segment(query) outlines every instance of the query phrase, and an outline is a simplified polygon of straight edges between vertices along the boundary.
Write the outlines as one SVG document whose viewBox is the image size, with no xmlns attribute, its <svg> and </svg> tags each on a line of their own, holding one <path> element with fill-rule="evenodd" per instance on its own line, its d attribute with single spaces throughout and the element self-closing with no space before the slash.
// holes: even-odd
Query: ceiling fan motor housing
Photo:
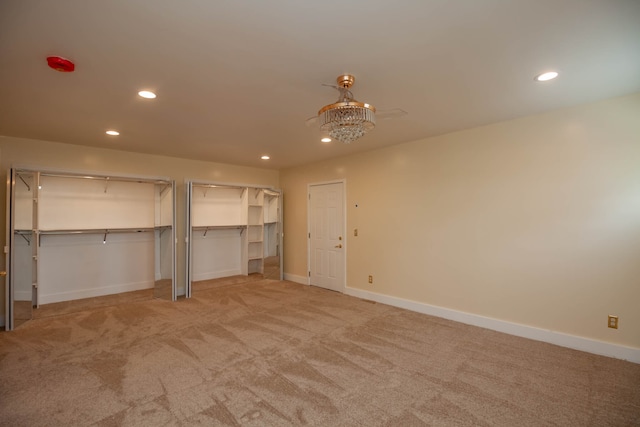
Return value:
<svg viewBox="0 0 640 427">
<path fill-rule="evenodd" d="M 318 120 L 321 132 L 328 135 L 332 138 L 348 144 L 362 137 L 375 127 L 375 107 L 369 104 L 360 102 L 354 99 L 349 89 L 355 81 L 355 77 L 351 75 L 345 74 L 337 77 L 338 88 L 341 93 L 339 100 L 335 103 L 324 106 L 318 113 Z"/>
<path fill-rule="evenodd" d="M 355 77 L 353 75 L 345 74 L 346 75 L 342 75 L 337 78 L 337 82 L 339 86 L 345 88 L 349 88 L 353 85 L 355 81 Z"/>
</svg>

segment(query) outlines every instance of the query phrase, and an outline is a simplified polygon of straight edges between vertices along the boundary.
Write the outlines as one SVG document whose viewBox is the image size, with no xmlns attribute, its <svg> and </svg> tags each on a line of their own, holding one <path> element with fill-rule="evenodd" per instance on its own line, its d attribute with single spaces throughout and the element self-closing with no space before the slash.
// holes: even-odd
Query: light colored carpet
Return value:
<svg viewBox="0 0 640 427">
<path fill-rule="evenodd" d="M 192 299 L 175 302 L 146 300 L 34 320 L 13 331 L 0 333 L 0 426 L 94 425 L 99 426 L 284 426 L 288 425 L 347 426 L 640 426 L 640 365 L 540 343 L 289 282 L 264 280 L 200 291 Z"/>
</svg>

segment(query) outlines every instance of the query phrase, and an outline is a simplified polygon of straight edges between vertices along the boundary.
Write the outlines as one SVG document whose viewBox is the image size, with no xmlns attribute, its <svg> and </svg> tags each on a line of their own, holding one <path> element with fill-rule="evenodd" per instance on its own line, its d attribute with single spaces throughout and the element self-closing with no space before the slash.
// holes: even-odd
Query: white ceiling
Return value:
<svg viewBox="0 0 640 427">
<path fill-rule="evenodd" d="M 13 136 L 235 164 L 280 169 L 577 104 L 640 91 L 640 0 L 333 0 L 316 1 L 288 0 L 253 1 L 245 0 L 0 0 L 0 135 Z M 357 100 L 374 104 L 379 110 L 400 108 L 410 113 L 404 117 L 380 121 L 373 132 L 349 145 L 320 143 L 317 129 L 305 126 L 305 120 L 316 114 L 319 108 L 336 100 L 339 93 L 320 84 L 332 84 L 342 72 L 357 76 L 352 92 Z M 75 73 L 59 73 L 47 67 L 46 56 L 60 55 L 76 62 Z M 560 78 L 545 84 L 532 81 L 536 74 L 550 69 L 559 70 Z M 159 97 L 151 102 L 136 96 L 139 89 L 155 90 Z M 103 133 L 112 127 L 122 134 L 111 138 Z M 273 157 L 268 162 L 258 159 L 264 153 Z"/>
</svg>

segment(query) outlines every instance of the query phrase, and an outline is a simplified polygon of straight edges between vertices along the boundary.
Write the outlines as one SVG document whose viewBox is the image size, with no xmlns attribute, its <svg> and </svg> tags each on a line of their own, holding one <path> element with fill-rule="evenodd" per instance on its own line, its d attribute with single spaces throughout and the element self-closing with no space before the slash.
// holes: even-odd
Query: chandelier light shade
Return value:
<svg viewBox="0 0 640 427">
<path fill-rule="evenodd" d="M 349 89 L 353 85 L 355 78 L 351 75 L 341 75 L 337 80 L 340 96 L 337 102 L 323 107 L 318 113 L 318 119 L 321 132 L 328 135 L 332 138 L 348 144 L 360 138 L 375 127 L 375 107 L 369 104 L 356 101 Z"/>
</svg>

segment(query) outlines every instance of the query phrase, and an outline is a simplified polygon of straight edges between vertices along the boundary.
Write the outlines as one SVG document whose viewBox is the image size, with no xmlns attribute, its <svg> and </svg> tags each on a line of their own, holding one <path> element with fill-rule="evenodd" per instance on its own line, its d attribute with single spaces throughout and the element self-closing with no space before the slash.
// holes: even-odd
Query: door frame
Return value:
<svg viewBox="0 0 640 427">
<path fill-rule="evenodd" d="M 311 229 L 311 203 L 310 199 L 311 187 L 332 184 L 341 184 L 343 192 L 343 207 L 342 211 L 343 223 L 344 250 L 342 251 L 343 257 L 343 274 L 342 293 L 346 293 L 347 283 L 347 251 L 348 249 L 347 236 L 347 182 L 346 177 L 342 179 L 316 182 L 307 184 L 307 285 L 311 286 L 311 241 L 310 237 Z"/>
<path fill-rule="evenodd" d="M 9 249 L 13 247 L 13 208 L 12 204 L 13 200 L 12 193 L 14 187 L 15 173 L 14 168 L 10 167 L 7 170 L 6 206 L 5 207 L 6 220 L 5 229 L 6 230 L 4 251 L 5 257 L 5 267 L 6 275 L 4 276 L 5 298 L 5 318 L 3 324 L 5 331 L 10 331 L 14 329 L 13 318 L 13 287 L 11 284 L 12 272 L 13 252 Z"/>
<path fill-rule="evenodd" d="M 88 176 L 96 178 L 111 178 L 115 180 L 120 179 L 127 181 L 140 181 L 151 184 L 160 181 L 164 181 L 172 187 L 172 208 L 173 214 L 172 227 L 172 298 L 175 302 L 177 282 L 176 259 L 177 252 L 176 247 L 176 193 L 175 180 L 169 177 L 137 175 L 105 172 L 97 170 L 75 170 L 55 168 L 42 168 L 34 166 L 19 164 L 14 164 L 7 167 L 7 188 L 5 209 L 6 213 L 5 265 L 7 273 L 5 280 L 5 331 L 13 330 L 15 326 L 14 317 L 14 291 L 12 270 L 14 262 L 14 233 L 13 226 L 15 218 L 14 205 L 14 197 L 15 177 L 18 172 L 30 172 L 49 175 L 61 175 L 69 177 L 79 177 Z"/>
</svg>

